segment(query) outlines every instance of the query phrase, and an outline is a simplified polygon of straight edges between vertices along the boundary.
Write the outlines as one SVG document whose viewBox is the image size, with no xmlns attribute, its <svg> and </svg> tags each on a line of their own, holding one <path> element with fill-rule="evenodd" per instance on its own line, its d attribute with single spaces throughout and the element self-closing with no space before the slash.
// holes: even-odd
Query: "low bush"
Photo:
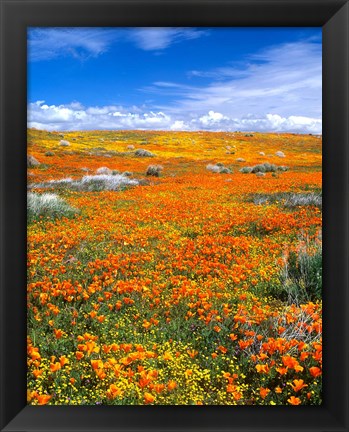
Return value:
<svg viewBox="0 0 349 432">
<path fill-rule="evenodd" d="M 282 151 L 278 151 L 274 154 L 277 156 L 283 158 L 285 157 L 285 155 Z"/>
<path fill-rule="evenodd" d="M 285 207 L 290 208 L 294 208 L 300 206 L 314 206 L 322 209 L 322 193 L 317 193 L 312 192 L 308 193 L 285 193 L 263 194 L 253 194 L 248 200 L 253 202 L 257 205 L 261 205 L 268 204 L 278 203 Z"/>
<path fill-rule="evenodd" d="M 52 180 L 47 182 L 28 185 L 28 187 L 33 189 L 44 188 L 64 188 L 81 191 L 101 191 L 105 190 L 116 191 L 128 186 L 134 186 L 139 184 L 139 181 L 120 174 L 111 175 L 105 174 L 100 174 L 96 175 L 86 175 L 80 180 L 74 180 L 71 178 L 66 178 L 58 180 Z"/>
<path fill-rule="evenodd" d="M 322 245 L 319 243 L 312 243 L 302 241 L 298 250 L 292 250 L 284 254 L 283 259 L 284 264 L 279 277 L 279 283 L 270 287 L 270 294 L 279 299 L 290 304 L 302 304 L 310 301 L 313 302 L 321 301 L 322 297 Z"/>
<path fill-rule="evenodd" d="M 72 217 L 79 211 L 72 207 L 61 198 L 55 194 L 48 193 L 40 194 L 29 192 L 27 195 L 27 212 L 28 222 L 36 218 L 41 217 L 57 218 L 62 217 Z"/>
<path fill-rule="evenodd" d="M 251 167 L 244 167 L 239 170 L 241 173 L 247 174 L 251 173 L 253 168 Z"/>
<path fill-rule="evenodd" d="M 96 172 L 98 174 L 112 175 L 113 173 L 114 172 L 110 169 L 106 167 L 101 167 L 97 169 Z"/>
<path fill-rule="evenodd" d="M 27 155 L 27 168 L 31 168 L 36 167 L 40 165 L 40 163 L 35 157 L 31 155 Z"/>
<path fill-rule="evenodd" d="M 232 170 L 231 169 L 224 166 L 225 165 L 221 163 L 217 163 L 215 164 L 208 164 L 206 167 L 206 169 L 214 173 L 232 174 Z"/>
<path fill-rule="evenodd" d="M 258 164 L 252 167 L 244 167 L 240 169 L 241 174 L 242 173 L 265 173 L 270 172 L 274 173 L 278 171 L 287 171 L 289 168 L 285 166 L 278 166 L 267 162 L 262 164 Z"/>
<path fill-rule="evenodd" d="M 135 156 L 140 157 L 154 157 L 155 155 L 149 151 L 142 149 L 137 149 L 135 152 Z"/>
<path fill-rule="evenodd" d="M 146 171 L 146 175 L 149 176 L 159 177 L 160 173 L 163 169 L 164 168 L 160 165 L 149 165 Z"/>
</svg>

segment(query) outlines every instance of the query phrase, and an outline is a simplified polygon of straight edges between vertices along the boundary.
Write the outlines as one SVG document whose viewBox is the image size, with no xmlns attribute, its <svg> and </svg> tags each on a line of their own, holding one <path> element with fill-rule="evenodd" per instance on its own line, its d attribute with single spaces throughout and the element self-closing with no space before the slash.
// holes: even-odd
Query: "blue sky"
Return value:
<svg viewBox="0 0 349 432">
<path fill-rule="evenodd" d="M 167 28 L 32 28 L 28 30 L 28 126 L 49 130 L 140 129 L 174 130 L 247 131 L 321 133 L 322 117 L 322 37 L 321 28 Z"/>
</svg>

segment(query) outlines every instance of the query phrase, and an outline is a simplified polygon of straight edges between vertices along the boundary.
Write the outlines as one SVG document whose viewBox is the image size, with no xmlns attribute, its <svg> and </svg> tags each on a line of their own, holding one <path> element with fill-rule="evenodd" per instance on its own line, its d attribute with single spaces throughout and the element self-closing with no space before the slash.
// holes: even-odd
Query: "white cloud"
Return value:
<svg viewBox="0 0 349 432">
<path fill-rule="evenodd" d="M 44 61 L 59 57 L 74 57 L 80 60 L 85 60 L 91 57 L 96 57 L 104 53 L 116 42 L 128 42 L 134 44 L 140 49 L 148 51 L 160 51 L 165 49 L 174 43 L 197 38 L 207 34 L 207 31 L 190 28 L 93 28 L 65 27 L 57 28 L 33 27 L 28 30 L 28 57 L 29 61 Z"/>
<path fill-rule="evenodd" d="M 173 124 L 170 126 L 170 130 L 177 131 L 190 130 L 190 128 L 184 121 L 180 120 L 175 120 Z"/>
<path fill-rule="evenodd" d="M 228 117 L 227 117 L 222 114 L 211 110 L 211 111 L 208 112 L 208 115 L 205 115 L 199 118 L 199 121 L 204 127 L 212 125 L 219 123 L 223 120 L 229 120 Z"/>
<path fill-rule="evenodd" d="M 258 118 L 251 118 L 235 119 L 235 124 L 239 126 L 237 129 L 242 130 L 269 132 L 284 132 L 307 133 L 321 134 L 322 127 L 322 123 L 321 119 L 308 117 L 301 117 L 295 116 L 283 117 L 277 114 L 269 114 Z"/>
<path fill-rule="evenodd" d="M 111 43 L 117 39 L 117 33 L 112 29 L 90 28 L 44 28 L 34 27 L 29 29 L 28 34 L 28 60 L 33 61 L 51 60 L 56 57 L 65 56 L 72 56 L 79 59 L 85 59 L 89 57 L 95 57 L 107 51 Z"/>
<path fill-rule="evenodd" d="M 123 108 L 118 106 L 91 107 L 83 108 L 75 104 L 63 105 L 48 105 L 41 101 L 28 104 L 28 126 L 40 129 L 53 130 L 73 130 L 114 129 L 169 129 L 173 123 L 171 117 L 161 112 L 154 112 L 152 111 L 140 113 L 136 112 L 129 112 Z"/>
<path fill-rule="evenodd" d="M 139 108 L 132 112 L 120 106 L 88 107 L 87 108 L 76 102 L 68 105 L 47 105 L 43 100 L 28 104 L 28 127 L 34 127 L 40 129 L 61 131 L 74 130 L 119 129 L 185 130 L 232 131 L 236 130 L 247 131 L 282 132 L 321 133 L 321 119 L 301 116 L 292 116 L 284 117 L 278 114 L 268 114 L 261 116 L 230 117 L 216 111 L 211 110 L 204 115 L 190 116 L 185 113 L 182 117 L 165 113 L 161 111 L 146 111 L 141 112 Z"/>
<path fill-rule="evenodd" d="M 162 50 L 177 42 L 188 40 L 196 39 L 208 33 L 206 32 L 208 31 L 198 30 L 194 28 L 154 27 L 148 27 L 146 28 L 142 28 L 132 29 L 130 35 L 130 39 L 134 41 L 139 48 L 148 51 L 157 51 Z"/>
<path fill-rule="evenodd" d="M 321 44 L 308 41 L 304 41 L 271 47 L 256 55 L 250 57 L 242 64 L 228 66 L 209 71 L 191 71 L 191 78 L 192 84 L 188 86 L 169 82 L 156 82 L 151 86 L 145 88 L 146 93 L 152 92 L 157 95 L 172 97 L 171 102 L 167 106 L 167 112 L 176 115 L 183 113 L 189 113 L 194 116 L 201 116 L 210 111 L 216 111 L 229 118 L 240 118 L 251 115 L 261 119 L 268 113 L 274 113 L 284 118 L 294 116 L 321 119 L 322 113 L 322 63 Z M 207 78 L 211 78 L 211 82 L 207 85 Z M 164 108 L 159 104 L 158 109 Z M 204 84 L 201 78 L 205 78 Z"/>
</svg>

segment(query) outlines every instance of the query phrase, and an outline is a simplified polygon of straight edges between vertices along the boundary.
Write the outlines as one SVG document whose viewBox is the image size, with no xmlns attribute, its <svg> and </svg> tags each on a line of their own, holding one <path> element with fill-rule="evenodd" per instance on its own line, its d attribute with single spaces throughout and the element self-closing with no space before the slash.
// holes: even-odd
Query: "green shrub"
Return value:
<svg viewBox="0 0 349 432">
<path fill-rule="evenodd" d="M 266 168 L 264 164 L 259 164 L 253 167 L 251 172 L 253 173 L 257 173 L 259 172 L 264 173 L 266 172 Z"/>
<path fill-rule="evenodd" d="M 241 173 L 247 174 L 251 173 L 253 168 L 251 167 L 244 167 L 239 170 Z"/>
</svg>

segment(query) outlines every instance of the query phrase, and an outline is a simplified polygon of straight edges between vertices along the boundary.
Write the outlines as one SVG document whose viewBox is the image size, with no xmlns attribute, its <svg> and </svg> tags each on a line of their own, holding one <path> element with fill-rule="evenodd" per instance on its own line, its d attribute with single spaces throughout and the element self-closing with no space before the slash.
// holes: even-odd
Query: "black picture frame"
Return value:
<svg viewBox="0 0 349 432">
<path fill-rule="evenodd" d="M 349 6 L 347 0 L 217 0 L 157 0 L 84 0 L 0 0 L 1 6 L 1 258 L 1 412 L 1 430 L 6 432 L 35 431 L 187 431 L 332 431 L 341 432 L 348 431 L 348 369 L 348 243 L 348 81 L 349 71 L 348 52 L 349 40 L 348 26 Z M 116 407 L 26 406 L 26 150 L 27 113 L 26 108 L 26 29 L 31 26 L 178 26 L 182 27 L 219 26 L 321 26 L 323 30 L 323 164 L 324 227 L 323 232 L 324 254 L 324 403 L 320 406 L 229 407 L 225 406 L 190 407 L 186 406 L 134 406 Z"/>
</svg>

